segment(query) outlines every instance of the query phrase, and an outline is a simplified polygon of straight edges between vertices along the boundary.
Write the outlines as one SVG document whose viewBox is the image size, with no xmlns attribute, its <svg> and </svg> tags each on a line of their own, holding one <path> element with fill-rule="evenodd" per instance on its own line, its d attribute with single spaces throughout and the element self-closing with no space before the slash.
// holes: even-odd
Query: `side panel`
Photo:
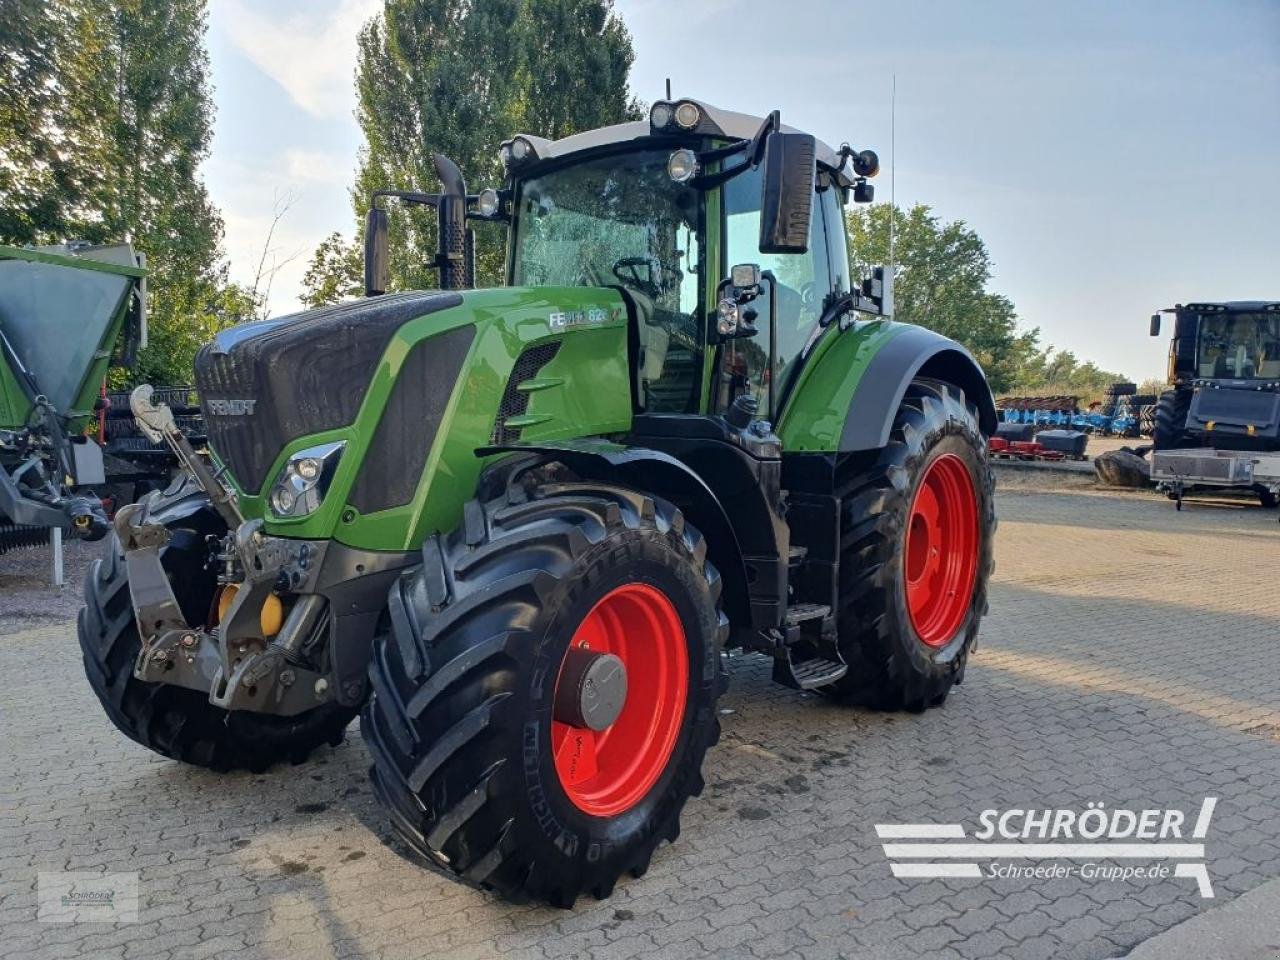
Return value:
<svg viewBox="0 0 1280 960">
<path fill-rule="evenodd" d="M 562 343 L 554 358 L 525 387 L 529 400 L 521 429 L 521 441 L 532 443 L 625 432 L 631 424 L 632 398 L 628 372 L 627 317 L 620 296 L 612 290 L 588 288 L 504 289 L 467 291 L 460 305 L 405 323 L 389 343 L 352 425 L 299 439 L 287 445 L 269 469 L 266 491 L 290 454 L 317 444 L 341 439 L 348 442 L 324 503 L 314 515 L 300 520 L 278 520 L 267 510 L 264 496 L 241 497 L 246 516 L 264 516 L 268 532 L 284 536 L 319 539 L 332 537 L 352 547 L 379 551 L 415 549 L 429 533 L 450 530 L 459 522 L 463 504 L 474 494 L 476 481 L 485 462 L 475 451 L 489 445 L 504 391 L 517 358 L 529 347 L 558 340 Z M 439 389 L 451 391 L 411 500 L 404 505 L 363 514 L 354 503 L 357 478 L 363 472 L 384 469 L 370 453 L 379 422 L 415 346 L 421 341 L 470 325 L 475 333 L 456 381 Z"/>
<path fill-rule="evenodd" d="M 782 414 L 778 430 L 787 453 L 838 452 L 876 449 L 887 444 L 896 411 L 911 380 L 916 376 L 931 377 L 957 384 L 978 408 L 981 427 L 986 434 L 994 433 L 996 418 L 994 402 L 980 367 L 964 347 L 920 326 L 885 321 L 860 322 L 844 332 L 830 330 L 820 341 L 814 357 L 806 364 Z"/>
</svg>

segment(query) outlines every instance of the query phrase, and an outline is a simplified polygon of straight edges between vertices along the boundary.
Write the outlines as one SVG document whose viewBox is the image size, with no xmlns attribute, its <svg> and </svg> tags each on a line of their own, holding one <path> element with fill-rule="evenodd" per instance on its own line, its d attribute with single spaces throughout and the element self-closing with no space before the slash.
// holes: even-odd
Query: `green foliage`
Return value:
<svg viewBox="0 0 1280 960">
<path fill-rule="evenodd" d="M 41 0 L 6 0 L 0 4 L 0 237 L 12 243 L 26 244 L 63 229 L 68 205 L 79 196 L 74 159 L 68 137 L 57 121 L 58 105 L 62 92 L 58 83 L 60 62 L 69 28 L 67 8 Z"/>
<path fill-rule="evenodd" d="M 374 189 L 437 189 L 432 154 L 443 153 L 458 164 L 472 192 L 500 181 L 499 143 L 519 131 L 555 138 L 640 116 L 640 105 L 628 94 L 627 79 L 633 56 L 629 34 L 606 0 L 385 0 L 382 13 L 368 22 L 360 33 L 357 76 L 358 119 L 366 140 L 351 199 L 359 223 Z M 389 203 L 392 289 L 431 288 L 439 282 L 430 264 L 437 245 L 434 211 Z M 360 246 L 332 235 L 315 251 L 304 281 L 308 304 L 330 303 L 359 288 Z M 499 225 L 476 224 L 477 285 L 500 285 L 504 271 L 503 231 Z"/>
<path fill-rule="evenodd" d="M 303 279 L 304 290 L 303 303 L 308 307 L 316 307 L 363 295 L 363 259 L 361 250 L 356 244 L 346 244 L 339 232 L 334 232 L 324 239 L 314 253 Z"/>
<path fill-rule="evenodd" d="M 32 146 L 0 148 L 18 153 L 19 170 L 28 171 L 23 182 L 0 181 L 0 239 L 27 243 L 56 241 L 67 236 L 99 243 L 128 239 L 148 257 L 150 342 L 130 380 L 149 378 L 164 382 L 189 381 L 193 352 L 220 326 L 251 314 L 242 290 L 228 286 L 221 262 L 222 223 L 198 174 L 211 140 L 212 105 L 209 91 L 205 0 L 65 0 L 49 5 L 19 0 L 11 12 L 6 4 L 0 43 L 4 81 L 24 106 L 0 115 L 0 131 L 33 130 Z M 23 48 L 24 38 L 38 38 L 37 46 Z M 0 152 L 0 169 L 13 156 Z M 40 161 L 53 150 L 57 160 Z"/>
<path fill-rule="evenodd" d="M 1124 377 L 1099 369 L 1091 362 L 1081 363 L 1072 353 L 1039 346 L 1040 329 L 1020 330 L 1015 307 L 1008 298 L 988 290 L 992 269 L 991 256 L 979 235 L 962 221 L 943 223 L 926 205 L 916 204 L 908 212 L 885 203 L 849 209 L 847 216 L 853 277 L 868 276 L 873 265 L 889 263 L 889 224 L 893 217 L 896 266 L 894 293 L 896 319 L 933 329 L 965 345 L 982 365 L 995 393 L 1029 394 L 1050 389 L 1060 393 L 1101 394 L 1105 386 Z"/>
</svg>

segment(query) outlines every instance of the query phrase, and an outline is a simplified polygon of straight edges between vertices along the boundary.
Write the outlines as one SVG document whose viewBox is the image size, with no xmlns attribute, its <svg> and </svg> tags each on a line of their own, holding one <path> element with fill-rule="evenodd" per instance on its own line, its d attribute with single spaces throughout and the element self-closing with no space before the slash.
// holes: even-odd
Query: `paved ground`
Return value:
<svg viewBox="0 0 1280 960">
<path fill-rule="evenodd" d="M 1280 875 L 1280 590 L 1280 534 L 1273 511 L 1191 505 L 1181 514 L 1149 494 L 1099 494 L 1083 486 L 1049 493 L 1014 479 L 1000 492 L 997 583 L 979 654 L 945 708 L 920 716 L 889 716 L 844 709 L 772 686 L 763 660 L 734 658 L 721 746 L 708 759 L 708 793 L 688 807 L 679 844 L 661 849 L 645 879 L 622 883 L 612 899 L 566 911 L 508 906 L 409 863 L 392 848 L 365 779 L 367 756 L 354 726 L 347 744 L 304 766 L 222 778 L 156 758 L 114 733 L 83 680 L 69 622 L 4 616 L 0 628 L 0 874 L 0 957 L 449 957 L 593 957 L 1108 958 Z M 1004 807 L 1174 807 L 1194 811 L 1206 795 L 1221 797 L 1206 844 L 1217 900 L 1201 900 L 1191 880 L 1125 882 L 894 879 L 876 837 L 876 822 L 962 821 L 972 832 L 980 810 Z M 140 871 L 141 919 L 132 925 L 35 923 L 37 871 Z"/>
</svg>

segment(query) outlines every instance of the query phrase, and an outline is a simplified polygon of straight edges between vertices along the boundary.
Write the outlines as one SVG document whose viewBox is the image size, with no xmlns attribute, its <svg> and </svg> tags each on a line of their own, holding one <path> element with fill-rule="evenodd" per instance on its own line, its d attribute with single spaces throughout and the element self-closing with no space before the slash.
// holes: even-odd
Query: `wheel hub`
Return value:
<svg viewBox="0 0 1280 960">
<path fill-rule="evenodd" d="M 554 719 L 571 727 L 584 728 L 599 732 L 611 726 L 622 712 L 627 693 L 627 678 L 625 665 L 619 657 L 611 653 L 596 652 L 584 647 L 574 647 L 567 653 L 555 692 Z"/>
<path fill-rule="evenodd" d="M 672 601 L 661 589 L 646 583 L 627 583 L 606 593 L 578 624 L 559 669 L 552 701 L 551 745 L 557 776 L 569 800 L 582 811 L 597 817 L 615 817 L 637 806 L 659 780 L 673 755 L 684 717 L 690 671 L 684 626 Z"/>
</svg>

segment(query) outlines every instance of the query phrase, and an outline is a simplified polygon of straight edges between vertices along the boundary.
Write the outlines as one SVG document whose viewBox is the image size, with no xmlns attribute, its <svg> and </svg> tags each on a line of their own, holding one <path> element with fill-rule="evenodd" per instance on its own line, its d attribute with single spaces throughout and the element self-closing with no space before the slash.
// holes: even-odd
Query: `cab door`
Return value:
<svg viewBox="0 0 1280 960">
<path fill-rule="evenodd" d="M 816 337 L 821 314 L 838 292 L 848 291 L 849 268 L 839 191 L 820 170 L 811 219 L 808 249 L 804 254 L 764 254 L 759 251 L 760 209 L 762 167 L 734 178 L 722 187 L 722 276 L 735 264 L 756 263 L 777 278 L 777 301 L 776 345 L 771 343 L 771 318 L 767 284 L 762 285 L 763 294 L 750 304 L 757 312 L 757 336 L 729 341 L 723 344 L 712 403 L 713 412 L 726 411 L 738 395 L 745 393 L 756 398 L 761 418 L 773 407 L 774 393 L 780 394 L 801 361 L 807 346 Z M 771 346 L 776 346 L 776 366 L 770 367 Z"/>
</svg>

